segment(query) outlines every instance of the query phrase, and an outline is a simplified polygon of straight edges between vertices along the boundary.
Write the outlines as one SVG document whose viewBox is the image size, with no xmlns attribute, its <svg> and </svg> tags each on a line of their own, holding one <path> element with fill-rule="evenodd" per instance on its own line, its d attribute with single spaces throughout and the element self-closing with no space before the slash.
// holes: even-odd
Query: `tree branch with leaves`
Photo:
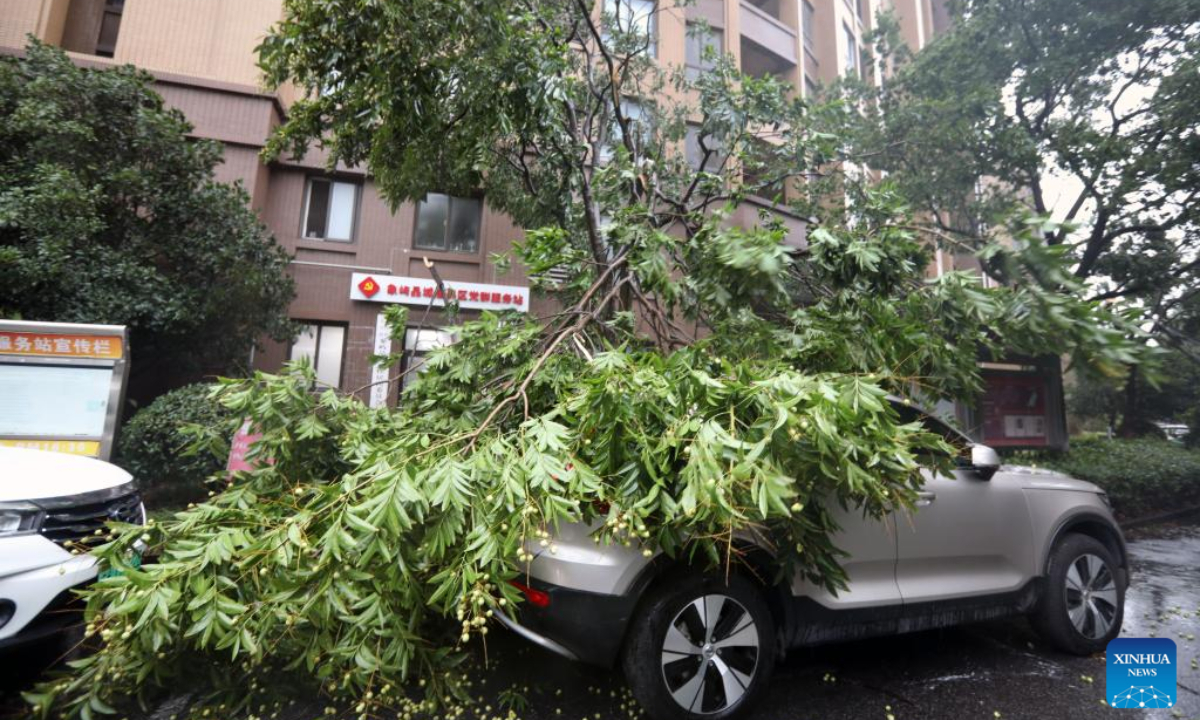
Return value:
<svg viewBox="0 0 1200 720">
<path fill-rule="evenodd" d="M 734 227 L 728 218 L 768 186 L 806 181 L 834 160 L 843 138 L 814 130 L 811 109 L 776 79 L 742 76 L 726 56 L 694 80 L 653 60 L 643 19 L 578 2 L 451 0 L 417 3 L 293 0 L 261 52 L 271 80 L 309 90 L 270 145 L 273 153 L 302 152 L 314 142 L 328 148 L 331 162 L 367 165 L 388 199 L 397 204 L 433 192 L 479 191 L 528 229 L 514 251 L 537 289 L 556 298 L 560 310 L 545 319 L 510 313 L 451 318 L 457 343 L 431 352 L 394 409 L 370 407 L 333 391 L 312 394 L 312 371 L 302 365 L 223 384 L 214 397 L 263 433 L 251 452 L 257 467 L 232 477 L 222 493 L 160 525 L 119 529 L 98 554 L 121 572 L 88 592 L 88 626 L 106 645 L 66 677 L 45 684 L 29 697 L 45 714 L 58 709 L 79 715 L 186 688 L 233 715 L 260 701 L 241 678 L 253 675 L 263 687 L 309 686 L 366 714 L 386 706 L 418 711 L 457 702 L 464 690 L 448 669 L 521 599 L 513 586 L 564 523 L 585 523 L 598 544 L 635 547 L 663 562 L 739 571 L 746 535 L 761 538 L 778 566 L 834 590 L 846 587 L 830 509 L 846 504 L 876 518 L 912 506 L 924 469 L 947 470 L 955 452 L 940 438 L 899 420 L 887 396 L 968 397 L 979 387 L 979 349 L 1010 345 L 1031 353 L 1075 351 L 1097 362 L 1125 361 L 1138 351 L 1123 320 L 1092 304 L 1049 292 L 1040 281 L 1072 282 L 1061 261 L 1030 232 L 1028 252 L 989 249 L 1013 276 L 1010 287 L 985 288 L 976 277 L 957 272 L 927 283 L 928 251 L 908 229 L 912 215 L 893 189 L 858 184 L 827 207 L 799 250 L 775 207 L 751 227 Z M 718 162 L 712 170 L 690 166 L 683 148 L 689 123 Z M 155 561 L 134 569 L 126 556 L 140 541 Z M 233 659 L 244 673 L 220 672 Z M 763 159 L 762 136 L 775 138 Z"/>
</svg>

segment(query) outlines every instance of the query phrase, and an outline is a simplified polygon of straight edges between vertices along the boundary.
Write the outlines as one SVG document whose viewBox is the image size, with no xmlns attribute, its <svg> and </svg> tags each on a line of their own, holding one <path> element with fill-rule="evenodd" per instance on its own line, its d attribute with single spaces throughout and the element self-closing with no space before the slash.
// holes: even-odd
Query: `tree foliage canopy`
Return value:
<svg viewBox="0 0 1200 720">
<path fill-rule="evenodd" d="M 899 46 L 894 24 L 882 23 L 873 57 L 890 71 L 882 87 L 848 84 L 845 95 L 872 112 L 845 116 L 854 130 L 849 156 L 863 156 L 890 175 L 920 214 L 918 218 L 950 251 L 970 253 L 1004 233 L 1014 209 L 1055 216 L 1065 223 L 1044 234 L 1047 244 L 1059 247 L 1091 299 L 1123 299 L 1144 309 L 1150 331 L 1161 343 L 1186 347 L 1197 356 L 1196 334 L 1187 335 L 1188 306 L 1200 291 L 1200 177 L 1195 160 L 1200 150 L 1200 5 L 1192 0 L 963 0 L 953 4 L 953 27 L 915 56 Z M 1002 268 L 987 266 L 1000 281 L 1006 280 Z"/>
<path fill-rule="evenodd" d="M 0 209 L 0 314 L 31 320 L 123 324 L 131 326 L 137 374 L 151 367 L 168 368 L 180 375 L 201 369 L 227 368 L 248 356 L 253 342 L 264 334 L 286 339 L 291 333 L 285 312 L 292 296 L 292 284 L 285 271 L 288 258 L 251 210 L 244 190 L 213 181 L 213 170 L 221 159 L 219 143 L 189 138 L 191 127 L 179 111 L 168 110 L 152 88 L 150 76 L 129 66 L 100 71 L 77 67 L 62 51 L 32 41 L 24 57 L 0 57 Z"/>
<path fill-rule="evenodd" d="M 925 280 L 929 251 L 917 240 L 906 203 L 890 189 L 851 181 L 798 244 L 779 187 L 807 179 L 834 160 L 844 139 L 819 130 L 816 118 L 841 108 L 810 108 L 774 79 L 741 76 L 726 57 L 694 81 L 648 57 L 647 38 L 584 1 L 446 0 L 418 3 L 291 0 L 284 20 L 263 46 L 263 63 L 274 81 L 292 79 L 310 92 L 274 141 L 275 152 L 298 152 L 312 142 L 326 144 L 334 161 L 368 164 L 393 202 L 448 188 L 478 188 L 529 229 L 515 252 L 538 287 L 557 296 L 561 310 L 548 318 L 487 314 L 466 322 L 450 308 L 457 344 L 433 352 L 395 410 L 373 409 L 332 391 L 312 395 L 312 372 L 303 367 L 224 384 L 217 398 L 261 429 L 257 469 L 234 477 L 225 492 L 144 533 L 158 561 L 135 570 L 124 559 L 144 531 L 124 530 L 99 553 L 126 574 L 101 582 L 88 601 L 91 629 L 105 637 L 105 649 L 30 698 L 43 709 L 60 706 L 82 715 L 162 688 L 216 684 L 233 712 L 257 700 L 221 668 L 231 657 L 256 676 L 303 680 L 367 710 L 399 702 L 426 709 L 457 692 L 447 668 L 463 649 L 520 599 L 510 586 L 563 522 L 591 522 L 597 543 L 630 544 L 666 562 L 739 565 L 746 537 L 756 537 L 772 552 L 776 572 L 796 571 L 829 588 L 845 587 L 829 511 L 841 502 L 874 517 L 911 507 L 925 468 L 945 471 L 954 455 L 942 438 L 901 422 L 886 396 L 968 397 L 978 386 L 977 352 L 983 347 L 1078 354 L 1097 363 L 1137 359 L 1123 319 L 1080 299 L 1060 256 L 1041 241 L 1042 220 L 1021 227 L 1016 247 L 987 247 L 988 259 L 1008 269 L 1011 286 L 987 287 L 966 272 Z M 689 121 L 698 129 L 693 164 L 682 151 Z M 769 208 L 745 228 L 730 217 Z M 406 313 L 392 309 L 393 331 L 401 337 Z"/>
</svg>

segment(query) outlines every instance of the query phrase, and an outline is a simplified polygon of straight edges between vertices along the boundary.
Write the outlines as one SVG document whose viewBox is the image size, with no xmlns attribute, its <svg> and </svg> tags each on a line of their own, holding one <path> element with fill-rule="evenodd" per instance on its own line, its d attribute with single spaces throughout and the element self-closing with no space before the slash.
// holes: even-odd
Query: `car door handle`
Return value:
<svg viewBox="0 0 1200 720">
<path fill-rule="evenodd" d="M 923 506 L 927 506 L 933 503 L 936 499 L 936 493 L 925 491 L 923 492 L 918 492 L 917 495 L 916 506 L 920 507 Z"/>
</svg>

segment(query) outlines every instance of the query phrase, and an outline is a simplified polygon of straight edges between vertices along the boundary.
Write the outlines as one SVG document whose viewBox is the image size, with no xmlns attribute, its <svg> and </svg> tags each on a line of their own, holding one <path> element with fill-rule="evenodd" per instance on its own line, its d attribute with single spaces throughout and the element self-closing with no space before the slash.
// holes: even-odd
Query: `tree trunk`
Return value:
<svg viewBox="0 0 1200 720">
<path fill-rule="evenodd" d="M 1118 431 L 1118 436 L 1128 438 L 1137 436 L 1144 433 L 1145 419 L 1141 417 L 1139 402 L 1139 391 L 1138 387 L 1139 369 L 1137 365 L 1131 365 L 1124 391 L 1124 410 L 1120 427 Z"/>
</svg>

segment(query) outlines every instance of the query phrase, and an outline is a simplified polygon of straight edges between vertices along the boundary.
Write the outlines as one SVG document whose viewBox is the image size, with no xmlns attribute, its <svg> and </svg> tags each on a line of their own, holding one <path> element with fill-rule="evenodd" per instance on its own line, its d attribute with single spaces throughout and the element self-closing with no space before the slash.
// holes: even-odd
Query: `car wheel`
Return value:
<svg viewBox="0 0 1200 720">
<path fill-rule="evenodd" d="M 1124 588 L 1118 573 L 1119 564 L 1106 546 L 1094 538 L 1077 534 L 1069 534 L 1062 539 L 1051 552 L 1044 592 L 1031 616 L 1031 622 L 1040 635 L 1059 649 L 1074 654 L 1085 655 L 1103 651 L 1109 642 L 1119 634 L 1123 620 Z"/>
<path fill-rule="evenodd" d="M 637 701 L 654 720 L 702 718 L 718 720 L 743 713 L 759 699 L 768 683 L 776 653 L 776 636 L 771 614 L 758 588 L 743 577 L 717 578 L 690 574 L 682 579 L 661 584 L 645 599 L 631 626 L 622 657 L 625 676 Z"/>
</svg>

